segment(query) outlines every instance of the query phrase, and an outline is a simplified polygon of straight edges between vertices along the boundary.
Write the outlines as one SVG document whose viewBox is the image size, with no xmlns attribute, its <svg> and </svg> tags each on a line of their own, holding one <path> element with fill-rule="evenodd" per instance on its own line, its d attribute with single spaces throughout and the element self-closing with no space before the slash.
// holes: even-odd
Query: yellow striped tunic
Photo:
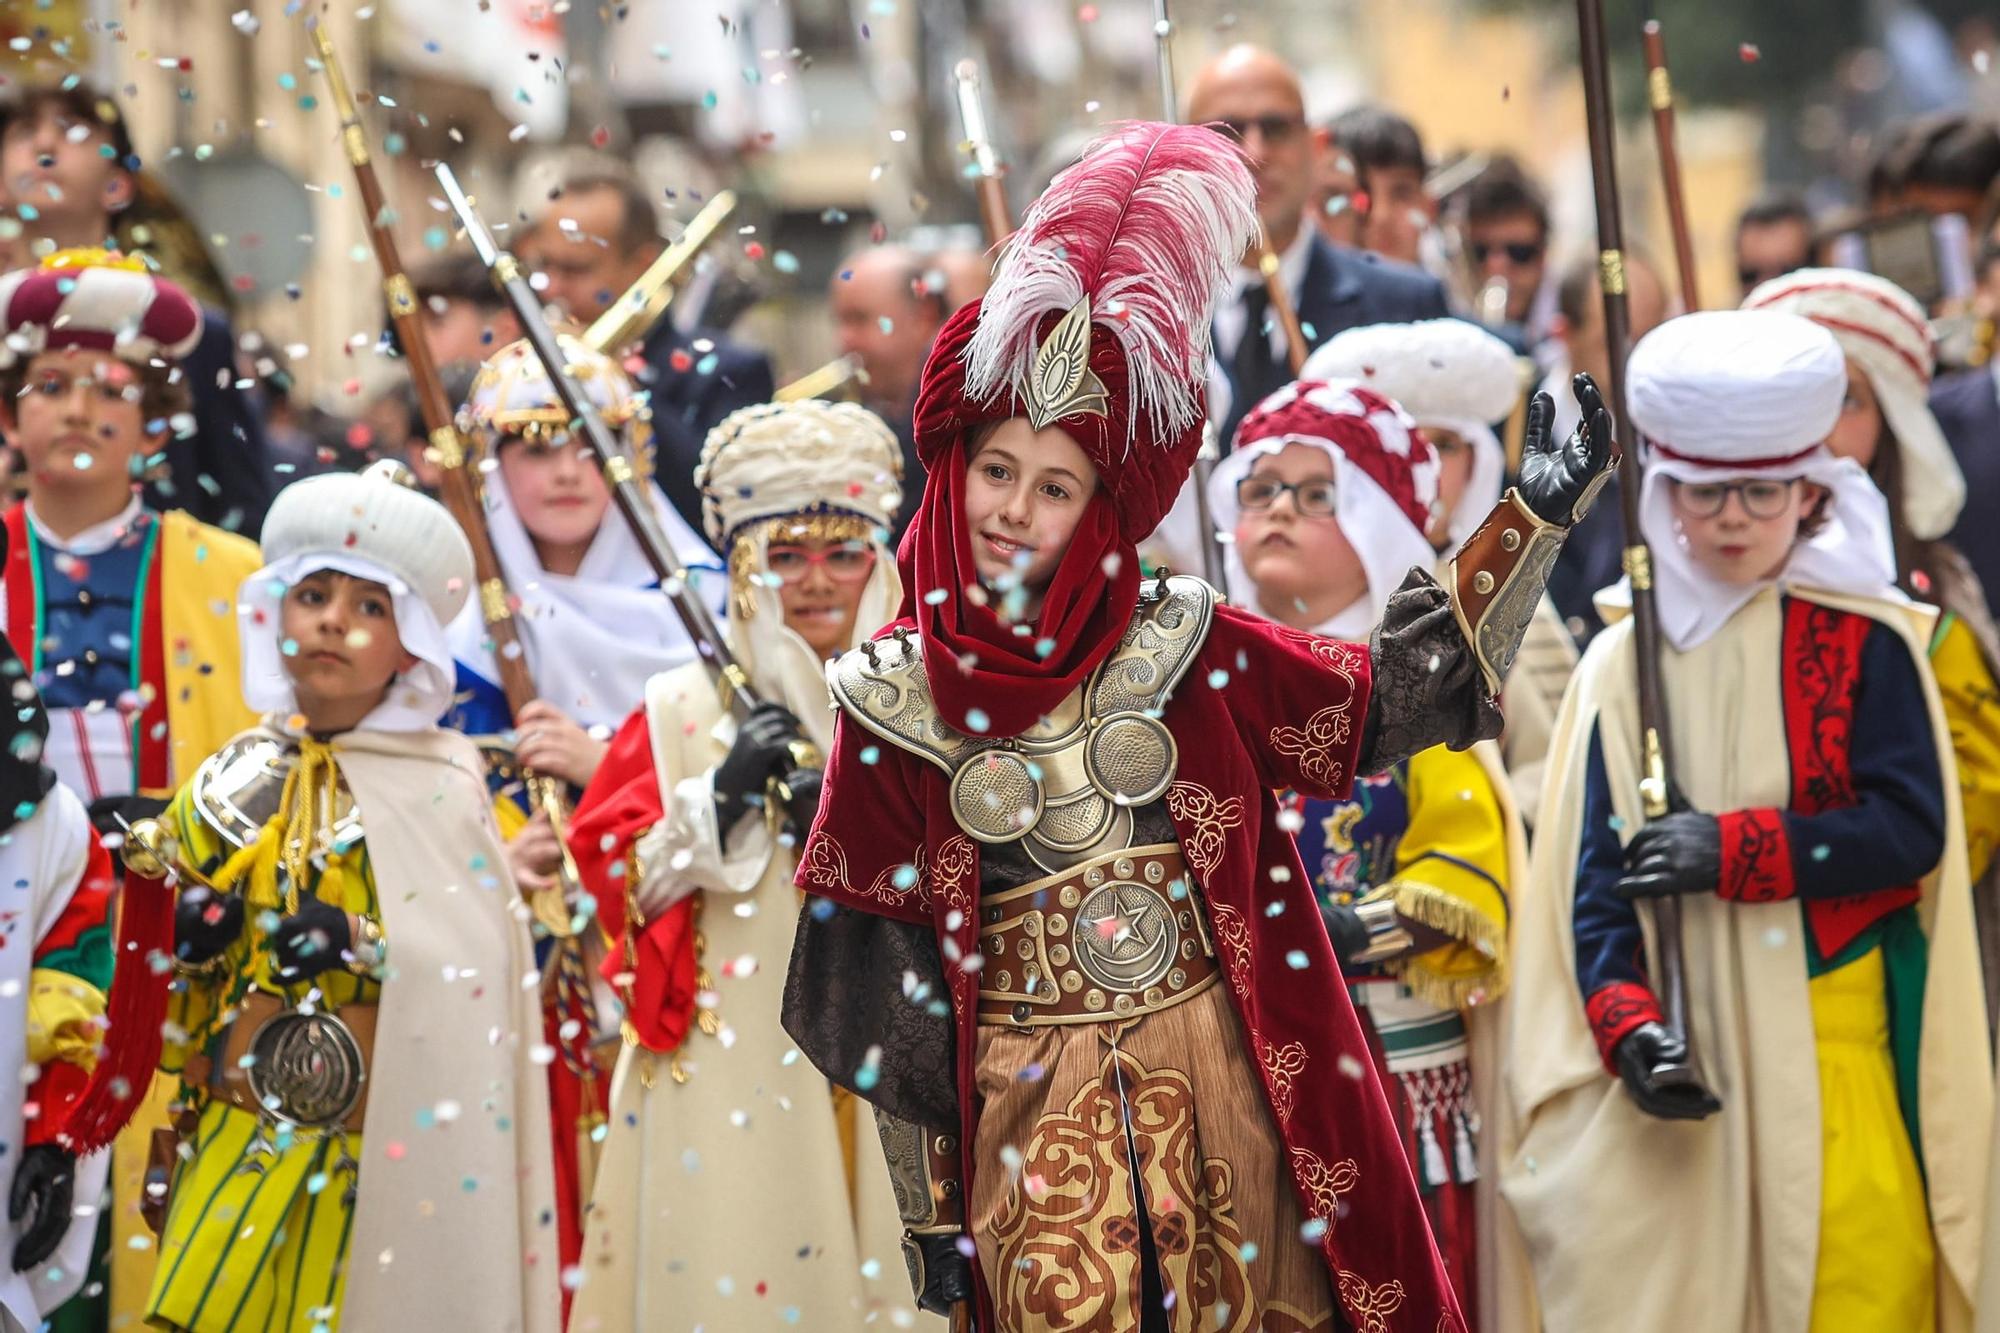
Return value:
<svg viewBox="0 0 2000 1333">
<path fill-rule="evenodd" d="M 361 1135 L 287 1129 L 184 1084 L 182 1097 L 201 1107 L 198 1129 L 176 1169 L 146 1316 L 153 1326 L 202 1333 L 309 1333 L 337 1329 L 362 1146 Z M 309 980 L 280 985 L 268 941 L 284 907 L 268 878 L 252 874 L 243 880 L 248 898 L 244 930 L 214 976 L 177 978 L 161 1065 L 170 1074 L 181 1073 L 189 1055 L 200 1050 L 218 1059 L 233 1008 L 253 986 L 300 1003 L 310 997 L 323 1012 L 378 999 L 379 981 L 351 974 L 339 964 Z M 342 909 L 380 922 L 373 877 L 363 844 L 358 840 L 315 856 L 309 892 Z M 184 788 L 166 814 L 187 863 L 208 876 L 219 870 L 234 850 L 204 821 Z"/>
</svg>

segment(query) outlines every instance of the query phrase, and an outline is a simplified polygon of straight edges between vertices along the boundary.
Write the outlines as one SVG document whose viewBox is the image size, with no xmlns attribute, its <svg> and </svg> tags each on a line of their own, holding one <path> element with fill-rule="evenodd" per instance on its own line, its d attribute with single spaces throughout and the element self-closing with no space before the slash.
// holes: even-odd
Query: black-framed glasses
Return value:
<svg viewBox="0 0 2000 1333">
<path fill-rule="evenodd" d="M 1542 256 L 1545 248 L 1541 243 L 1511 242 L 1500 244 L 1472 240 L 1468 245 L 1468 250 L 1475 263 L 1484 264 L 1496 251 L 1503 253 L 1511 264 L 1518 266 L 1530 264 Z"/>
<path fill-rule="evenodd" d="M 1264 142 L 1274 144 L 1286 142 L 1305 129 L 1306 122 L 1303 116 L 1283 113 L 1275 113 L 1254 117 L 1215 117 L 1208 123 L 1239 143 L 1247 141 L 1249 131 L 1254 127 Z"/>
<path fill-rule="evenodd" d="M 1271 476 L 1253 475 L 1237 481 L 1236 495 L 1239 508 L 1246 512 L 1271 509 L 1282 494 L 1291 493 L 1295 509 L 1301 516 L 1328 517 L 1334 514 L 1337 495 L 1336 485 L 1332 479 L 1315 479 L 1297 483 L 1288 483 Z"/>
<path fill-rule="evenodd" d="M 1674 494 L 1677 505 L 1690 516 L 1703 519 L 1714 518 L 1721 514 L 1731 494 L 1737 495 L 1745 512 L 1753 518 L 1766 519 L 1777 517 L 1784 512 L 1798 479 L 1755 479 L 1729 482 L 1693 483 L 1675 480 Z"/>
</svg>

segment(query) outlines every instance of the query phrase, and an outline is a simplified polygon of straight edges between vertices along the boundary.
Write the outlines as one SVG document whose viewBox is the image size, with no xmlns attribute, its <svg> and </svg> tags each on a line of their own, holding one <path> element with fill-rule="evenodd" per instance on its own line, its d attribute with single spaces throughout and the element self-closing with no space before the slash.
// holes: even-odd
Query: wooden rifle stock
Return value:
<svg viewBox="0 0 2000 1333">
<path fill-rule="evenodd" d="M 1663 185 L 1664 199 L 1671 229 L 1683 308 L 1690 313 L 1700 309 L 1695 256 L 1688 221 L 1676 141 L 1674 100 L 1661 26 L 1656 19 L 1644 23 L 1643 37 L 1648 76 L 1648 90 Z"/>
</svg>

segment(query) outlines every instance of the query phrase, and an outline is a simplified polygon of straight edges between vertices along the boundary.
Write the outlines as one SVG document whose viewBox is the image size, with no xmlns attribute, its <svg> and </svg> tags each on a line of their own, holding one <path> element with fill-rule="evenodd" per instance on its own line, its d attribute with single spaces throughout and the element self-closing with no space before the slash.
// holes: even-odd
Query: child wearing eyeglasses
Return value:
<svg viewBox="0 0 2000 1333">
<path fill-rule="evenodd" d="M 1898 595 L 1887 505 L 1858 464 L 1827 449 L 1848 384 L 1842 352 L 1830 332 L 1797 314 L 1739 310 L 1681 316 L 1646 336 L 1629 358 L 1629 416 L 1648 449 L 1639 513 L 1651 561 L 1630 566 L 1651 583 L 1659 610 L 1669 813 L 1647 820 L 1640 790 L 1651 761 L 1638 710 L 1629 584 L 1600 599 L 1613 622 L 1586 652 L 1556 725 L 1530 883 L 1518 906 L 1508 1076 L 1520 1132 L 1504 1149 L 1504 1194 L 1528 1238 L 1547 1330 L 1968 1328 L 1985 1200 L 1992 1078 L 1950 739 L 1925 651 L 1935 613 Z M 1664 1017 L 1653 903 L 1679 897 L 1689 1028 L 1685 1041 Z M 1691 1054 L 1700 1084 L 1677 1075 Z"/>
<path fill-rule="evenodd" d="M 1480 1171 L 1482 1105 L 1497 1088 L 1497 1070 L 1476 1065 L 1472 1027 L 1507 988 L 1508 892 L 1525 874 L 1525 838 L 1495 745 L 1487 740 L 1462 751 L 1434 745 L 1356 782 L 1347 799 L 1315 799 L 1291 792 L 1280 798 L 1404 1141 L 1442 1257 L 1470 1327 L 1479 1328 L 1481 1249 L 1493 1242 L 1476 1220 L 1491 1206 L 1491 1172 Z M 1356 382 L 1300 382 L 1291 401 L 1270 400 L 1243 421 L 1235 448 L 1211 476 L 1210 509 L 1235 535 L 1229 565 L 1232 599 L 1292 628 L 1358 641 L 1369 640 L 1407 571 L 1437 563 L 1426 531 L 1440 489 L 1438 453 L 1400 406 Z M 1402 927 L 1388 943 L 1368 928 L 1371 914 L 1390 914 Z"/>
<path fill-rule="evenodd" d="M 777 789 L 799 766 L 798 743 L 830 751 L 835 717 L 826 705 L 825 663 L 871 635 L 896 612 L 902 585 L 885 543 L 899 506 L 900 447 L 885 423 L 858 405 L 809 401 L 742 408 L 710 432 L 696 475 L 709 537 L 730 556 L 729 645 L 764 703 L 746 718 L 734 718 L 705 665 L 691 663 L 652 678 L 578 807 L 569 842 L 613 948 L 608 968 L 624 990 L 626 1027 L 571 1321 L 576 1328 L 737 1327 L 747 1301 L 803 1313 L 810 1327 L 833 1330 L 912 1326 L 915 1300 L 900 1276 L 901 1222 L 883 1147 L 857 1101 L 800 1058 L 780 1025 L 780 1002 L 798 909 L 792 878 L 817 791 Z"/>
</svg>

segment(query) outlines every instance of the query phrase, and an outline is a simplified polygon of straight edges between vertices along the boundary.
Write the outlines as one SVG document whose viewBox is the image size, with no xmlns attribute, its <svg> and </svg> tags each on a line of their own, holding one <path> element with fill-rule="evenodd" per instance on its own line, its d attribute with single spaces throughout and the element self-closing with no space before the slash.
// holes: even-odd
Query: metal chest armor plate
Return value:
<svg viewBox="0 0 2000 1333">
<path fill-rule="evenodd" d="M 193 810 L 232 847 L 248 846 L 279 808 L 285 783 L 298 757 L 296 748 L 273 735 L 255 730 L 237 736 L 201 763 L 190 782 Z M 359 812 L 343 780 L 337 788 L 336 809 L 317 823 L 326 846 L 349 844 L 363 837 Z"/>
<path fill-rule="evenodd" d="M 1133 809 L 1160 798 L 1173 781 L 1178 759 L 1176 743 L 1158 715 L 1204 643 L 1213 615 L 1215 592 L 1199 579 L 1176 577 L 1148 586 L 1117 648 L 1054 712 L 1020 735 L 1001 738 L 971 737 L 942 720 L 931 699 L 917 638 L 904 632 L 844 654 L 828 670 L 833 699 L 871 733 L 938 766 L 949 777 L 953 818 L 970 837 L 985 844 L 1017 843 L 1043 870 L 1052 872 L 1131 845 Z"/>
</svg>

